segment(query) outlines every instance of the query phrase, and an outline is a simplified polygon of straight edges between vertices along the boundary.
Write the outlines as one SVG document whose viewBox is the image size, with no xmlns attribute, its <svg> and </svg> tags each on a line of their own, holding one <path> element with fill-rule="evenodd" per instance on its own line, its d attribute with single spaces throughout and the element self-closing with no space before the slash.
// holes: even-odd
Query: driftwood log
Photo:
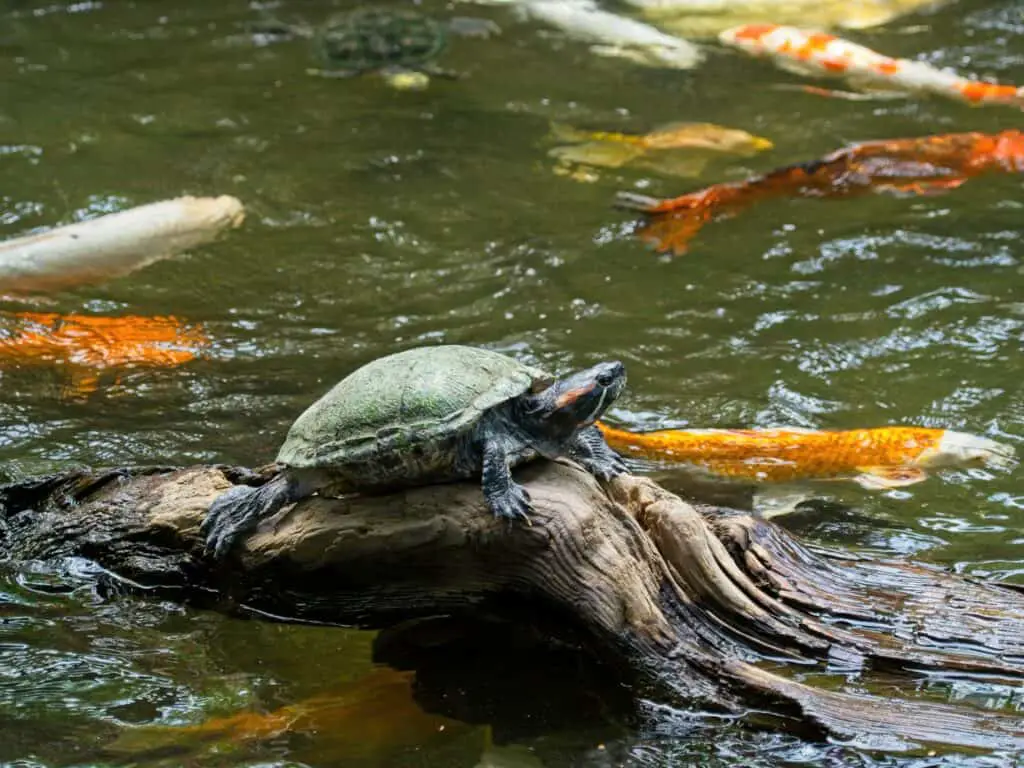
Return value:
<svg viewBox="0 0 1024 768">
<path fill-rule="evenodd" d="M 533 525 L 509 525 L 488 515 L 476 483 L 424 487 L 381 497 L 311 498 L 285 510 L 248 539 L 228 563 L 205 560 L 197 530 L 212 499 L 235 483 L 259 484 L 270 476 L 232 467 L 155 468 L 65 473 L 0 488 L 0 555 L 15 560 L 88 557 L 132 589 L 171 590 L 183 600 L 201 600 L 225 610 L 251 611 L 275 617 L 382 628 L 436 615 L 469 616 L 479 612 L 534 617 L 550 632 L 624 671 L 645 698 L 746 714 L 749 721 L 884 750 L 951 748 L 1024 751 L 1024 716 L 1008 708 L 1024 687 L 1024 594 L 1012 588 L 972 580 L 940 569 L 901 561 L 878 561 L 806 546 L 772 523 L 739 512 L 691 506 L 645 477 L 621 477 L 604 487 L 570 463 L 537 462 L 516 472 L 534 500 Z M 989 708 L 950 703 L 942 685 L 973 679 L 984 682 Z"/>
</svg>

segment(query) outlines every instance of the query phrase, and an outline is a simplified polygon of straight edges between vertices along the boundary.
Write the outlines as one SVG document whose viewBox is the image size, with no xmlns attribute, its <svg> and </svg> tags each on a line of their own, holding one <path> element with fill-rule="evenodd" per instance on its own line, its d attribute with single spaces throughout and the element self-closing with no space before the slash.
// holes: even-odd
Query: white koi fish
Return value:
<svg viewBox="0 0 1024 768">
<path fill-rule="evenodd" d="M 1024 108 L 1024 88 L 978 81 L 962 77 L 953 72 L 941 70 L 923 62 L 887 57 L 868 48 L 828 34 L 772 24 L 747 24 L 722 31 L 719 41 L 754 56 L 770 58 L 782 69 L 804 76 L 838 78 L 863 91 L 934 94 L 974 105 L 1001 104 Z M 832 95 L 842 94 L 809 88 L 806 90 Z"/>
<path fill-rule="evenodd" d="M 100 282 L 126 274 L 158 260 L 211 241 L 224 230 L 239 226 L 245 217 L 242 203 L 234 197 L 225 195 L 218 197 L 182 197 L 150 204 L 43 232 L 0 242 L 0 291 L 22 293 L 54 291 L 84 284 Z"/>
<path fill-rule="evenodd" d="M 623 58 L 645 66 L 685 69 L 691 69 L 703 61 L 703 54 L 697 46 L 687 40 L 665 32 L 643 22 L 601 9 L 594 0 L 469 0 L 481 5 L 508 5 L 514 8 L 523 16 L 557 28 L 573 39 L 591 43 L 590 51 L 601 56 Z"/>
</svg>

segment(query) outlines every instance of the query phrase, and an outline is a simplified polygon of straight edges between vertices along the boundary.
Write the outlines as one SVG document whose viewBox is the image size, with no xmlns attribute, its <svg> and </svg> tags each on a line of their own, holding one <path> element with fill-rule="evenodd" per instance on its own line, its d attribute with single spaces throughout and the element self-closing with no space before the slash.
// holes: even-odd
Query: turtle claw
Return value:
<svg viewBox="0 0 1024 768">
<path fill-rule="evenodd" d="M 212 504 L 199 530 L 200 534 L 205 540 L 204 555 L 216 559 L 223 559 L 231 550 L 235 544 L 252 526 L 247 514 L 248 510 L 243 501 L 254 493 L 254 489 L 247 486 L 235 486 L 224 493 Z"/>
<path fill-rule="evenodd" d="M 488 496 L 488 502 L 492 512 L 496 517 L 506 519 L 511 521 L 520 520 L 530 524 L 529 512 L 533 510 L 529 494 L 522 486 L 512 483 L 503 492 Z"/>
<path fill-rule="evenodd" d="M 607 482 L 619 475 L 630 473 L 628 468 L 623 461 L 618 455 L 613 454 L 612 456 L 590 457 L 576 457 L 577 461 L 591 474 L 600 480 Z"/>
<path fill-rule="evenodd" d="M 596 427 L 589 427 L 578 435 L 570 455 L 591 474 L 602 481 L 609 481 L 620 474 L 629 474 L 629 470 L 622 458 L 608 446 L 600 432 Z"/>
<path fill-rule="evenodd" d="M 241 485 L 230 488 L 213 501 L 199 532 L 205 539 L 204 555 L 218 559 L 224 558 L 241 538 L 257 529 L 261 520 L 271 517 L 287 503 L 296 499 L 292 494 L 295 489 L 290 479 L 285 475 L 280 475 L 261 486 L 255 487 Z"/>
</svg>

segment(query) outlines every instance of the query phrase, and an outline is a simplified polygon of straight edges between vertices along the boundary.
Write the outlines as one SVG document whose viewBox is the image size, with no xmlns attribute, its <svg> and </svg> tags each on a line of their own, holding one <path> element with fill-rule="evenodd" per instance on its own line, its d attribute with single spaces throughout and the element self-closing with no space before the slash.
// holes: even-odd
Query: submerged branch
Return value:
<svg viewBox="0 0 1024 768">
<path fill-rule="evenodd" d="M 569 463 L 537 462 L 517 472 L 535 503 L 532 526 L 510 525 L 489 515 L 477 484 L 431 485 L 385 496 L 305 499 L 264 524 L 226 564 L 206 561 L 197 531 L 211 500 L 235 483 L 263 483 L 267 476 L 225 467 L 71 473 L 9 486 L 0 492 L 4 513 L 0 552 L 18 559 L 82 555 L 138 586 L 180 590 L 183 599 L 217 599 L 221 608 L 377 628 L 439 614 L 471 617 L 485 609 L 490 617 L 524 604 L 551 631 L 624 669 L 654 697 L 739 712 L 756 706 L 811 730 L 873 748 L 896 749 L 942 744 L 988 749 L 1024 749 L 1024 717 L 926 701 L 913 691 L 925 680 L 948 681 L 974 675 L 1019 689 L 1024 683 L 1024 594 L 907 562 L 878 562 L 809 548 L 768 521 L 719 509 L 696 509 L 648 479 L 625 475 L 604 487 Z M 906 699 L 864 694 L 880 674 L 903 685 Z M 819 677 L 856 682 L 845 690 L 825 690 L 810 684 Z"/>
</svg>

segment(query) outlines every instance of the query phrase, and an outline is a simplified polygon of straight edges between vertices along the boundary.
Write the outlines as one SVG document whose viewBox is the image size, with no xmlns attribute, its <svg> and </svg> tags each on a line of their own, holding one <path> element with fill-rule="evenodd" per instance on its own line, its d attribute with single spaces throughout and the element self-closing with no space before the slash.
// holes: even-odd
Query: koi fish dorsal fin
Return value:
<svg viewBox="0 0 1024 768">
<path fill-rule="evenodd" d="M 654 126 L 651 133 L 673 132 L 693 129 L 696 131 L 712 130 L 720 128 L 716 124 L 704 122 L 697 122 L 681 120 L 677 121 L 671 121 Z"/>
<path fill-rule="evenodd" d="M 852 479 L 862 487 L 871 490 L 884 490 L 912 485 L 924 481 L 929 476 L 923 469 L 911 467 L 892 467 L 880 466 L 878 467 L 858 467 L 860 474 Z"/>
<path fill-rule="evenodd" d="M 588 132 L 574 127 L 565 123 L 550 122 L 548 138 L 556 141 L 579 142 L 588 140 L 590 136 Z"/>
</svg>

